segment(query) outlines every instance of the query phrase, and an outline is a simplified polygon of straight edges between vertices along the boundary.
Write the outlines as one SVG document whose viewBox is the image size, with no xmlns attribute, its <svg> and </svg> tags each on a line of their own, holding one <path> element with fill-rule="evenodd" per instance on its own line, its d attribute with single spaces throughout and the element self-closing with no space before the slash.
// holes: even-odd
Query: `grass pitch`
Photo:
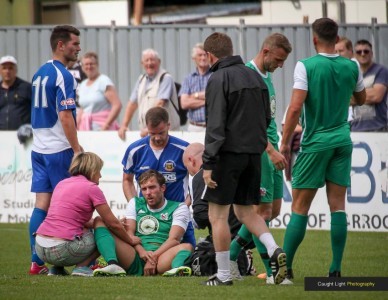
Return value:
<svg viewBox="0 0 388 300">
<path fill-rule="evenodd" d="M 293 286 L 266 286 L 264 281 L 252 276 L 246 277 L 242 282 L 234 282 L 234 286 L 224 287 L 206 287 L 199 284 L 207 278 L 203 277 L 169 278 L 160 277 L 86 278 L 68 276 L 64 277 L 32 276 L 27 275 L 30 262 L 28 235 L 28 224 L 0 224 L 0 300 L 15 299 L 96 299 L 100 300 L 109 299 L 215 299 L 219 300 L 234 299 L 276 299 L 280 300 L 293 299 L 388 299 L 388 292 L 351 292 L 347 291 L 329 292 L 314 292 L 304 291 L 304 276 L 317 277 L 327 275 L 331 258 L 329 232 L 309 230 L 297 253 L 294 264 L 295 281 Z M 349 232 L 344 258 L 342 272 L 343 276 L 352 277 L 388 277 L 388 233 L 356 232 Z M 254 252 L 254 264 L 259 273 L 265 269 L 255 250 Z M 282 246 L 284 230 L 271 230 L 276 240 Z M 197 237 L 207 235 L 202 231 L 196 231 Z"/>
</svg>

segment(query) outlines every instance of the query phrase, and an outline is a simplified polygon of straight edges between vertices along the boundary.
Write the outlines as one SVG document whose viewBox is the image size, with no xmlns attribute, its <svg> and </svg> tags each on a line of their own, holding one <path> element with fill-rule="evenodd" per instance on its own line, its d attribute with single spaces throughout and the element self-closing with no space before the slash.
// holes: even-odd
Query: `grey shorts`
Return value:
<svg viewBox="0 0 388 300">
<path fill-rule="evenodd" d="M 44 262 L 57 266 L 72 266 L 80 263 L 90 257 L 95 250 L 97 250 L 96 244 L 94 238 L 93 232 L 85 232 L 82 236 L 78 237 L 71 241 L 66 242 L 52 247 L 44 247 L 40 246 L 37 241 L 35 246 L 37 254 Z"/>
</svg>

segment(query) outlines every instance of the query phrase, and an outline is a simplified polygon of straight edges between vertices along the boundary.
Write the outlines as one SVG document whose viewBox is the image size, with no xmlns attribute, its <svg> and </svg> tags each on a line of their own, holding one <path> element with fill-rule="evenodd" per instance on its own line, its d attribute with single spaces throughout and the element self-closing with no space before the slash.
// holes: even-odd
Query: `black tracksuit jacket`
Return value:
<svg viewBox="0 0 388 300">
<path fill-rule="evenodd" d="M 231 56 L 225 58 L 219 59 L 210 69 L 213 73 L 209 79 L 206 89 L 206 120 L 207 124 L 205 138 L 205 151 L 203 157 L 203 169 L 212 171 L 219 156 L 220 152 L 229 152 L 243 154 L 262 154 L 267 145 L 267 136 L 266 131 L 271 119 L 268 88 L 260 76 L 253 70 L 245 66 L 240 56 Z"/>
</svg>

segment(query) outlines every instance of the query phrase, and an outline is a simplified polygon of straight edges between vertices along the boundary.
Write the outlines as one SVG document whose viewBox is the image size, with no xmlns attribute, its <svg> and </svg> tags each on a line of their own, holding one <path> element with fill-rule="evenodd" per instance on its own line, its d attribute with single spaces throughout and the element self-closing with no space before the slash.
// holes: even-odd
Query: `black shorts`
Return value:
<svg viewBox="0 0 388 300">
<path fill-rule="evenodd" d="M 261 167 L 260 154 L 240 154 L 228 152 L 222 152 L 212 173 L 212 179 L 218 184 L 217 188 L 213 189 L 207 188 L 203 198 L 208 201 L 220 205 L 227 205 L 231 204 L 246 205 L 258 205 L 260 202 L 260 191 Z"/>
</svg>

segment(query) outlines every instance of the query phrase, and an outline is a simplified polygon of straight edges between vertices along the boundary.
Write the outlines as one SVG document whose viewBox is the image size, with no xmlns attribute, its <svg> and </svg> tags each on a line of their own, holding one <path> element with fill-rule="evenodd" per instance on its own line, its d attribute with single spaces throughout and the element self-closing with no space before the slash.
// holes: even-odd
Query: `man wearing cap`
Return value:
<svg viewBox="0 0 388 300">
<path fill-rule="evenodd" d="M 0 58 L 0 74 L 2 79 L 0 82 L 0 130 L 17 130 L 21 125 L 31 123 L 31 84 L 17 77 L 17 61 L 13 56 L 7 55 Z"/>
</svg>

